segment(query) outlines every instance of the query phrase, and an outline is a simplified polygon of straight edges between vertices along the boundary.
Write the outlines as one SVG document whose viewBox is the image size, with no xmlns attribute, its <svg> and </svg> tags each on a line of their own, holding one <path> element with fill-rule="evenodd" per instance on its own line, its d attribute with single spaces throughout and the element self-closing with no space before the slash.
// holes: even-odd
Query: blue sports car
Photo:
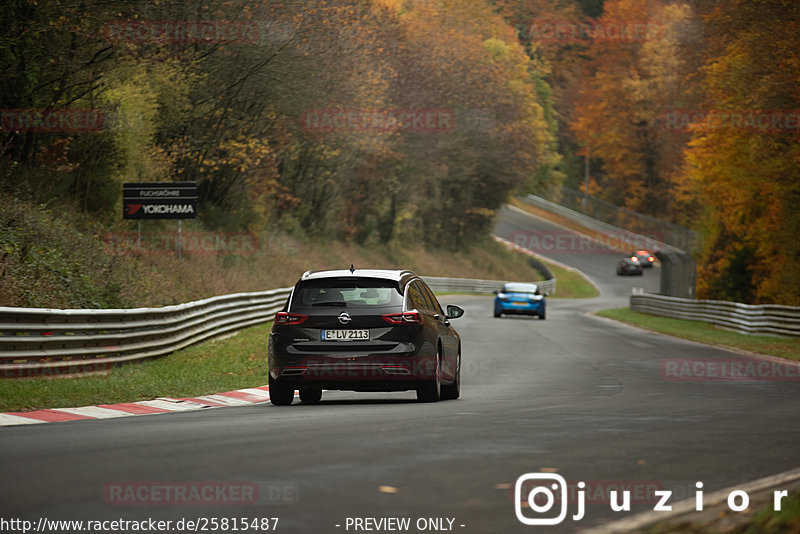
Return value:
<svg viewBox="0 0 800 534">
<path fill-rule="evenodd" d="M 499 317 L 504 314 L 536 315 L 543 321 L 546 315 L 545 311 L 546 305 L 545 298 L 541 293 L 537 285 L 532 283 L 506 283 L 502 290 L 496 293 L 496 297 L 494 301 L 494 316 Z"/>
</svg>

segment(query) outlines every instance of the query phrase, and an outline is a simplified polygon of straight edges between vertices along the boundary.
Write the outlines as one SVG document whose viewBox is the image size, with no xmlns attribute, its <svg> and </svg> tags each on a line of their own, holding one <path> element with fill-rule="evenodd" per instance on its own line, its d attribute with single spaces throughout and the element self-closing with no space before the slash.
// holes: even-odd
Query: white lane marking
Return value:
<svg viewBox="0 0 800 534">
<path fill-rule="evenodd" d="M 111 409 L 94 406 L 86 406 L 88 407 L 65 408 L 58 408 L 57 411 L 69 413 L 81 416 L 89 417 L 95 419 L 104 419 L 121 417 L 135 415 L 133 414 Z"/>
<path fill-rule="evenodd" d="M 200 396 L 195 397 L 196 399 L 201 400 L 205 400 L 228 406 L 237 406 L 252 405 L 253 403 L 239 399 L 222 395 L 216 394 Z"/>
<path fill-rule="evenodd" d="M 200 409 L 203 406 L 196 403 L 191 402 L 182 402 L 180 403 L 167 400 L 156 399 L 154 400 L 136 402 L 136 404 L 157 408 L 169 411 L 185 411 Z"/>
<path fill-rule="evenodd" d="M 170 412 L 187 411 L 219 407 L 252 405 L 259 402 L 266 402 L 270 399 L 268 390 L 253 388 L 246 388 L 236 391 L 257 397 L 261 400 L 250 401 L 228 396 L 224 393 L 193 397 L 197 401 L 162 397 L 154 400 L 134 402 L 136 404 L 166 410 Z M 106 419 L 138 415 L 156 415 L 154 414 L 137 414 L 115 409 L 112 404 L 108 407 L 92 406 L 68 408 L 56 408 L 51 410 L 95 419 Z M 34 418 L 5 413 L 0 413 L 0 427 L 28 424 L 38 424 L 51 422 Z"/>
<path fill-rule="evenodd" d="M 249 394 L 263 398 L 265 400 L 269 400 L 269 395 L 268 391 L 254 388 L 247 388 L 243 389 L 237 390 L 236 391 Z"/>
<path fill-rule="evenodd" d="M 0 426 L 18 425 L 25 424 L 34 424 L 45 423 L 46 421 L 31 418 L 9 414 L 4 413 L 0 413 Z"/>
</svg>

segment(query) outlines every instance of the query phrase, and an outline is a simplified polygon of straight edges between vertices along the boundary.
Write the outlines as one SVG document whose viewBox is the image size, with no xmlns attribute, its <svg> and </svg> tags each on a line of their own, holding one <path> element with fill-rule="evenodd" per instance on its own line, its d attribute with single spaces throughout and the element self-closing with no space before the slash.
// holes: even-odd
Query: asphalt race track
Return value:
<svg viewBox="0 0 800 534">
<path fill-rule="evenodd" d="M 582 251 L 558 249 L 551 256 L 581 269 L 601 287 L 602 297 L 589 300 L 548 299 L 547 321 L 528 318 L 492 318 L 492 298 L 469 296 L 443 297 L 442 302 L 463 305 L 467 314 L 456 322 L 464 342 L 462 398 L 433 404 L 416 403 L 414 392 L 386 394 L 326 392 L 320 405 L 278 408 L 267 404 L 162 415 L 0 428 L 0 514 L 3 518 L 109 520 L 279 517 L 277 532 L 308 533 L 389 532 L 364 518 L 410 518 L 409 532 L 451 531 L 469 533 L 575 531 L 653 508 L 655 503 L 638 495 L 652 487 L 673 491 L 673 501 L 694 495 L 696 481 L 703 481 L 706 493 L 800 466 L 799 381 L 751 381 L 665 380 L 664 360 L 720 358 L 747 361 L 745 356 L 635 329 L 586 314 L 589 310 L 625 306 L 632 287 L 657 290 L 660 269 L 647 269 L 642 277 L 617 277 L 614 270 L 621 253 L 606 250 Z M 556 527 L 524 526 L 516 517 L 512 486 L 520 474 L 555 471 L 572 484 L 582 480 L 600 491 L 588 496 L 584 519 L 572 521 L 577 504 L 570 501 L 568 519 Z M 199 504 L 165 504 L 151 493 L 154 486 L 176 487 L 191 481 L 232 488 L 258 488 L 260 503 L 242 503 L 232 494 L 220 494 Z M 526 232 L 566 232 L 550 224 L 511 210 L 504 210 L 495 232 L 513 241 Z M 611 512 L 606 490 L 615 486 L 632 491 L 632 512 Z M 114 499 L 118 488 L 150 488 L 149 498 L 134 504 Z M 416 521 L 427 518 L 444 519 L 419 530 Z"/>
</svg>

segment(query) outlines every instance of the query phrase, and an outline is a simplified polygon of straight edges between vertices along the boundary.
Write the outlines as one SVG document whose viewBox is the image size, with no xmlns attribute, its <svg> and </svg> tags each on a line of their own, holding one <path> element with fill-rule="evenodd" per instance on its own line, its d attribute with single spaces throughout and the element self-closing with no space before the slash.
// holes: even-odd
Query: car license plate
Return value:
<svg viewBox="0 0 800 534">
<path fill-rule="evenodd" d="M 370 339 L 369 331 L 367 328 L 362 330 L 322 330 L 322 340 L 329 341 L 362 341 Z"/>
<path fill-rule="evenodd" d="M 514 305 L 521 306 L 525 306 L 529 304 L 526 302 L 519 301 L 515 301 L 511 303 Z"/>
</svg>

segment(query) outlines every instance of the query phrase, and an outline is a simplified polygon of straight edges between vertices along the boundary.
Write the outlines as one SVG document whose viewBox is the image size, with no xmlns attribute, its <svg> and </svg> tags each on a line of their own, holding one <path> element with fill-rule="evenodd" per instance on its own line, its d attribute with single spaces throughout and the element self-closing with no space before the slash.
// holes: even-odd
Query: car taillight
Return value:
<svg viewBox="0 0 800 534">
<path fill-rule="evenodd" d="M 285 312 L 278 312 L 275 317 L 274 324 L 279 325 L 299 325 L 303 323 L 308 319 L 307 315 L 289 313 Z"/>
<path fill-rule="evenodd" d="M 422 324 L 422 319 L 420 313 L 415 310 L 402 313 L 390 314 L 382 315 L 383 319 L 390 324 Z"/>
</svg>

